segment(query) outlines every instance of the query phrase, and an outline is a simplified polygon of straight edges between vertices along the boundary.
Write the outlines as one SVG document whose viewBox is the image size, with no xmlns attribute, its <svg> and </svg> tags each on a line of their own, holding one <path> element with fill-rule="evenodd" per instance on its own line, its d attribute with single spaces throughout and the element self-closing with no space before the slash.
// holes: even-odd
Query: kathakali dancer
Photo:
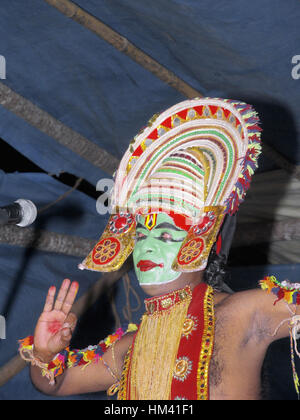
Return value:
<svg viewBox="0 0 300 420">
<path fill-rule="evenodd" d="M 83 350 L 72 350 L 68 347 L 76 321 L 70 310 L 78 288 L 76 283 L 65 280 L 55 300 L 55 287 L 49 289 L 44 310 L 38 322 L 34 336 L 21 340 L 20 349 L 21 356 L 32 363 L 31 374 L 33 381 L 40 390 L 50 394 L 63 395 L 105 390 L 111 395 L 118 392 L 118 398 L 135 400 L 202 399 L 258 399 L 260 395 L 260 371 L 266 350 L 272 341 L 291 334 L 291 340 L 296 337 L 298 322 L 296 306 L 299 302 L 298 289 L 291 285 L 279 284 L 274 277 L 266 277 L 261 283 L 262 288 L 277 294 L 279 302 L 274 305 L 270 294 L 258 289 L 230 294 L 222 278 L 233 232 L 234 216 L 248 189 L 261 150 L 259 120 L 251 106 L 239 101 L 207 98 L 197 98 L 179 103 L 151 119 L 146 127 L 133 139 L 117 170 L 111 200 L 113 210 L 106 228 L 98 243 L 78 268 L 106 272 L 118 270 L 132 253 L 135 271 L 140 285 L 149 296 L 145 301 L 145 311 L 140 323 L 121 328 L 98 344 Z M 298 388 L 298 378 L 293 368 L 295 384 Z"/>
</svg>

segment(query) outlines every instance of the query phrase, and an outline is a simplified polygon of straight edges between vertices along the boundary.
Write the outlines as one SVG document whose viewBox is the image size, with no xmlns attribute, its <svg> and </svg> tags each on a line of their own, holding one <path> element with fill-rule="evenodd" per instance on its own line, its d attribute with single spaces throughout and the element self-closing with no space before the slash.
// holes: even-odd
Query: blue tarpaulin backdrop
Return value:
<svg viewBox="0 0 300 420">
<path fill-rule="evenodd" d="M 230 1 L 154 0 L 150 2 L 131 0 L 79 0 L 75 3 L 100 19 L 204 95 L 239 99 L 253 104 L 261 116 L 264 141 L 294 164 L 299 166 L 300 119 L 299 108 L 300 70 L 298 80 L 292 61 L 300 52 L 300 4 L 298 0 L 281 1 L 277 0 L 234 0 Z M 6 78 L 0 82 L 61 122 L 120 160 L 129 142 L 154 114 L 186 98 L 175 90 L 81 25 L 68 18 L 42 0 L 2 0 L 0 14 L 0 55 L 6 58 Z M 0 340 L 0 367 L 17 354 L 17 340 L 33 332 L 34 325 L 41 310 L 47 289 L 53 284 L 58 285 L 67 276 L 80 283 L 80 297 L 99 278 L 99 274 L 76 269 L 81 258 L 0 244 L 0 314 L 6 313 L 6 340 Z M 31 199 L 40 207 L 53 202 L 69 188 L 49 175 L 65 172 L 84 179 L 95 187 L 98 180 L 112 176 L 56 141 L 6 108 L 5 98 L 0 96 L 0 138 L 40 167 L 46 173 L 0 173 L 0 207 L 21 197 Z M 95 199 L 79 191 L 74 191 L 67 198 L 53 206 L 38 218 L 34 226 L 45 230 L 79 236 L 96 241 L 105 226 L 107 215 L 97 215 Z M 290 370 L 288 340 L 274 344 L 266 359 L 272 367 L 270 376 L 271 396 L 278 399 L 296 399 Z M 232 284 L 236 290 L 255 286 L 261 275 L 270 273 L 296 281 L 300 272 L 300 258 L 295 264 L 257 266 L 255 259 L 252 267 L 233 268 Z M 32 387 L 26 368 L 0 389 L 0 399 L 39 399 L 46 398 Z M 99 335 L 107 332 L 103 325 L 114 326 L 109 303 L 104 295 L 100 304 L 107 311 L 99 316 Z M 121 283 L 116 288 L 116 305 L 122 319 L 125 299 Z M 279 167 L 264 155 L 260 160 L 260 172 L 275 170 Z M 73 398 L 106 398 L 103 393 Z M 100 315 L 97 305 L 90 310 Z M 132 282 L 136 286 L 135 276 L 131 273 Z M 134 315 L 138 319 L 143 308 Z"/>
</svg>

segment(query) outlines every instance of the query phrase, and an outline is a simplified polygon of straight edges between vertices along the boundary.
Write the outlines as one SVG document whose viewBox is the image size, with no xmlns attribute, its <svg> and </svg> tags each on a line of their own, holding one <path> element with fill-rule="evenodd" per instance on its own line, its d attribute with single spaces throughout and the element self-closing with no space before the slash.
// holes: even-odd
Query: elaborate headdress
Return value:
<svg viewBox="0 0 300 420">
<path fill-rule="evenodd" d="M 138 215 L 148 216 L 147 223 L 149 230 L 155 225 L 155 215 L 163 211 L 173 218 L 175 224 L 188 232 L 172 267 L 176 271 L 195 271 L 204 269 L 212 246 L 215 242 L 224 218 L 226 214 L 234 214 L 243 200 L 257 165 L 257 159 L 261 150 L 260 141 L 260 130 L 256 113 L 250 105 L 232 100 L 203 98 L 184 101 L 153 117 L 145 128 L 134 138 L 121 161 L 115 177 L 115 183 L 111 200 L 113 212 L 106 228 L 99 241 L 79 267 L 97 271 L 113 271 L 119 269 L 134 249 L 135 228 Z"/>
</svg>

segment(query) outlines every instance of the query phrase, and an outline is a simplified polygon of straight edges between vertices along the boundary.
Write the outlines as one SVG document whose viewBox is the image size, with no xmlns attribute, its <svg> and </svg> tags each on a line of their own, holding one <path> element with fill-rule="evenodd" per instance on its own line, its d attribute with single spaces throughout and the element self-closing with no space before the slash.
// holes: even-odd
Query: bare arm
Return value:
<svg viewBox="0 0 300 420">
<path fill-rule="evenodd" d="M 60 396 L 74 395 L 108 390 L 110 386 L 117 382 L 116 380 L 111 374 L 101 359 L 98 363 L 89 365 L 83 368 L 79 366 L 67 369 L 62 379 L 58 384 L 55 395 Z M 131 345 L 134 333 L 123 336 L 121 340 L 116 343 L 114 351 L 114 359 L 112 356 L 112 349 L 107 350 L 103 356 L 104 361 L 116 375 L 120 380 L 124 359 L 124 358 L 130 345 Z"/>
<path fill-rule="evenodd" d="M 78 366 L 67 369 L 64 373 L 56 378 L 56 382 L 54 386 L 49 384 L 49 380 L 41 375 L 41 370 L 36 367 L 31 367 L 31 375 L 32 381 L 39 390 L 44 393 L 49 395 L 64 396 L 81 394 L 93 392 L 105 391 L 116 382 L 101 359 L 98 363 L 94 363 L 84 367 Z M 133 334 L 131 333 L 126 335 L 115 345 L 114 358 L 112 356 L 112 350 L 110 349 L 103 355 L 103 359 L 113 371 L 120 379 L 124 358 L 128 349 L 132 342 Z"/>
<path fill-rule="evenodd" d="M 241 325 L 241 329 L 247 332 L 248 336 L 254 338 L 254 342 L 257 346 L 258 340 L 263 345 L 268 345 L 272 342 L 281 338 L 287 337 L 289 334 L 289 321 L 293 315 L 300 315 L 300 306 L 289 305 L 283 299 L 274 304 L 277 298 L 273 293 L 268 293 L 260 288 L 256 289 L 250 290 L 243 292 L 239 292 L 232 296 L 232 302 L 240 316 L 239 317 Z"/>
<path fill-rule="evenodd" d="M 300 314 L 300 306 L 298 305 L 289 304 L 283 299 L 277 301 L 277 296 L 272 293 L 268 293 L 262 290 L 259 290 L 260 294 L 259 298 L 260 300 L 260 310 L 264 315 L 264 321 L 266 326 L 269 326 L 272 332 L 271 333 L 270 342 L 283 338 L 288 336 L 290 332 L 290 323 L 293 317 Z"/>
<path fill-rule="evenodd" d="M 34 336 L 34 354 L 36 358 L 43 362 L 49 363 L 56 354 L 60 352 L 69 345 L 76 322 L 76 316 L 70 312 L 73 303 L 78 289 L 78 284 L 74 282 L 71 285 L 69 280 L 65 280 L 62 285 L 55 301 L 56 289 L 53 287 L 49 289 L 43 313 L 41 315 L 37 324 Z M 41 391 L 47 394 L 58 396 L 93 392 L 106 390 L 117 381 L 111 374 L 101 359 L 97 364 L 93 363 L 85 367 L 79 366 L 66 369 L 64 373 L 56 378 L 54 385 L 50 385 L 48 379 L 42 376 L 40 367 L 31 366 L 31 376 L 33 384 Z M 121 373 L 124 357 L 132 341 L 133 335 L 127 333 L 115 346 L 114 355 L 111 348 L 103 355 L 103 359 L 117 375 L 119 377 Z"/>
</svg>

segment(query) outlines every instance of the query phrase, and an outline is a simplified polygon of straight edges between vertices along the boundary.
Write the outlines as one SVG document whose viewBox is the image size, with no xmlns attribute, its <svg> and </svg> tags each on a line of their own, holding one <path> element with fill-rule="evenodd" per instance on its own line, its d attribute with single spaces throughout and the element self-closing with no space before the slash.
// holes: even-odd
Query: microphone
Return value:
<svg viewBox="0 0 300 420">
<path fill-rule="evenodd" d="M 24 227 L 28 226 L 34 222 L 37 216 L 37 209 L 35 205 L 32 201 L 24 199 L 17 199 L 14 203 L 0 208 L 0 225 L 13 224 L 18 225 L 16 226 Z"/>
</svg>

